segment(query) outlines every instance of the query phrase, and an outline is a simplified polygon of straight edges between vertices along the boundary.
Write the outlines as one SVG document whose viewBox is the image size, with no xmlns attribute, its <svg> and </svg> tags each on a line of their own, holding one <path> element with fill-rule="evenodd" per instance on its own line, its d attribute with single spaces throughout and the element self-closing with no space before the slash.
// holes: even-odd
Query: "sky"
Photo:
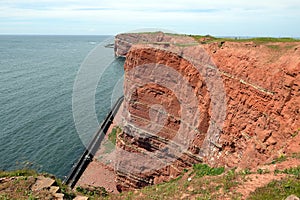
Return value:
<svg viewBox="0 0 300 200">
<path fill-rule="evenodd" d="M 134 30 L 147 28 L 164 29 L 177 33 L 222 36 L 243 36 L 300 37 L 300 0 L 205 0 L 105 0 L 0 0 L 0 34 L 13 34 L 80 35 L 113 35 Z"/>
</svg>

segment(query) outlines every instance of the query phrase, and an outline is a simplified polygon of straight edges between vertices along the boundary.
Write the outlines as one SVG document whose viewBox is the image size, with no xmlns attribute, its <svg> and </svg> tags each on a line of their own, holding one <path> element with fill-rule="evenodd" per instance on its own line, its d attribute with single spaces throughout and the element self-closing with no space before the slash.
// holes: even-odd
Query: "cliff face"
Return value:
<svg viewBox="0 0 300 200">
<path fill-rule="evenodd" d="M 276 43 L 261 45 L 257 45 L 253 43 L 226 43 L 220 48 L 215 44 L 208 45 L 204 47 L 212 57 L 219 70 L 223 73 L 222 77 L 226 92 L 227 110 L 226 118 L 222 134 L 219 141 L 223 147 L 217 163 L 224 164 L 230 166 L 252 167 L 267 162 L 281 155 L 299 151 L 300 143 L 299 131 L 300 123 L 300 43 Z"/>
<path fill-rule="evenodd" d="M 118 162 L 116 166 L 117 183 L 120 190 L 142 187 L 149 184 L 158 183 L 178 176 L 183 169 L 199 162 L 204 162 L 214 165 L 247 168 L 266 163 L 283 154 L 290 154 L 299 151 L 300 143 L 300 90 L 300 43 L 285 43 L 257 44 L 250 42 L 227 42 L 199 45 L 191 38 L 181 36 L 158 34 L 125 34 L 116 36 L 115 51 L 117 56 L 126 56 L 124 88 L 123 133 L 117 137 L 118 155 Z"/>
</svg>

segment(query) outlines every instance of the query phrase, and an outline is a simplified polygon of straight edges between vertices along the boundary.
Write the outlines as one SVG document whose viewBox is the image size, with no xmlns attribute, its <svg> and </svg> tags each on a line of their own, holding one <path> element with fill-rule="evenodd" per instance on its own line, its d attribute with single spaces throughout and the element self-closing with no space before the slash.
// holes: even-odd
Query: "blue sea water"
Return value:
<svg viewBox="0 0 300 200">
<path fill-rule="evenodd" d="M 10 170 L 27 167 L 35 169 L 41 172 L 45 172 L 53 174 L 61 178 L 67 174 L 85 148 L 76 130 L 73 117 L 72 108 L 72 96 L 74 81 L 82 63 L 91 50 L 95 48 L 98 44 L 105 40 L 109 36 L 0 36 L 0 170 Z M 104 75 L 99 82 L 95 96 L 96 102 L 95 106 L 98 119 L 101 122 L 109 110 L 111 105 L 111 101 L 112 91 L 117 81 L 123 76 L 124 72 L 122 66 L 124 61 L 120 60 L 114 60 L 109 67 L 105 70 Z M 103 67 L 100 62 L 98 67 Z M 92 136 L 94 133 L 87 133 Z"/>
</svg>

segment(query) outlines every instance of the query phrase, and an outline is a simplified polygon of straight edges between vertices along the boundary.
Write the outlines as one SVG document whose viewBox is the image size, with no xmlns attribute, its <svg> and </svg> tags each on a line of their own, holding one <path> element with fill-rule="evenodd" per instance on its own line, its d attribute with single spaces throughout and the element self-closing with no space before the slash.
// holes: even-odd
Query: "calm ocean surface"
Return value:
<svg viewBox="0 0 300 200">
<path fill-rule="evenodd" d="M 67 175 L 72 166 L 77 160 L 85 148 L 80 139 L 75 128 L 72 111 L 72 95 L 73 87 L 76 76 L 81 64 L 90 51 L 96 47 L 102 41 L 109 37 L 107 36 L 0 36 L 0 170 L 11 170 L 19 168 L 28 167 L 33 168 L 41 172 L 47 172 L 60 177 Z M 115 60 L 105 72 L 98 85 L 95 97 L 96 101 L 95 107 L 97 112 L 98 121 L 101 122 L 109 110 L 111 105 L 111 98 L 112 91 L 116 83 L 124 73 L 122 66 L 123 60 Z M 94 133 L 87 133 L 92 136 Z M 99 67 L 103 67 L 100 63 Z"/>
</svg>

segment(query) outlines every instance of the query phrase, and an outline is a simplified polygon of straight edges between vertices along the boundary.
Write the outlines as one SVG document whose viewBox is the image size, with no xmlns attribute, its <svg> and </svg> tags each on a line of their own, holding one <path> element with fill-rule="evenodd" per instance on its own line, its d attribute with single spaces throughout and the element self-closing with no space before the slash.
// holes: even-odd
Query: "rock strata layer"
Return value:
<svg viewBox="0 0 300 200">
<path fill-rule="evenodd" d="M 125 190 L 142 187 L 151 184 L 159 183 L 179 176 L 183 169 L 191 166 L 196 163 L 204 162 L 214 166 L 222 166 L 247 168 L 270 162 L 275 158 L 281 155 L 299 152 L 300 138 L 300 43 L 275 43 L 259 44 L 251 42 L 224 42 L 199 45 L 193 38 L 183 36 L 158 33 L 151 34 L 123 34 L 116 36 L 115 45 L 115 55 L 120 56 L 126 56 L 124 87 L 123 132 L 117 137 L 118 155 L 116 167 L 118 190 Z"/>
</svg>

